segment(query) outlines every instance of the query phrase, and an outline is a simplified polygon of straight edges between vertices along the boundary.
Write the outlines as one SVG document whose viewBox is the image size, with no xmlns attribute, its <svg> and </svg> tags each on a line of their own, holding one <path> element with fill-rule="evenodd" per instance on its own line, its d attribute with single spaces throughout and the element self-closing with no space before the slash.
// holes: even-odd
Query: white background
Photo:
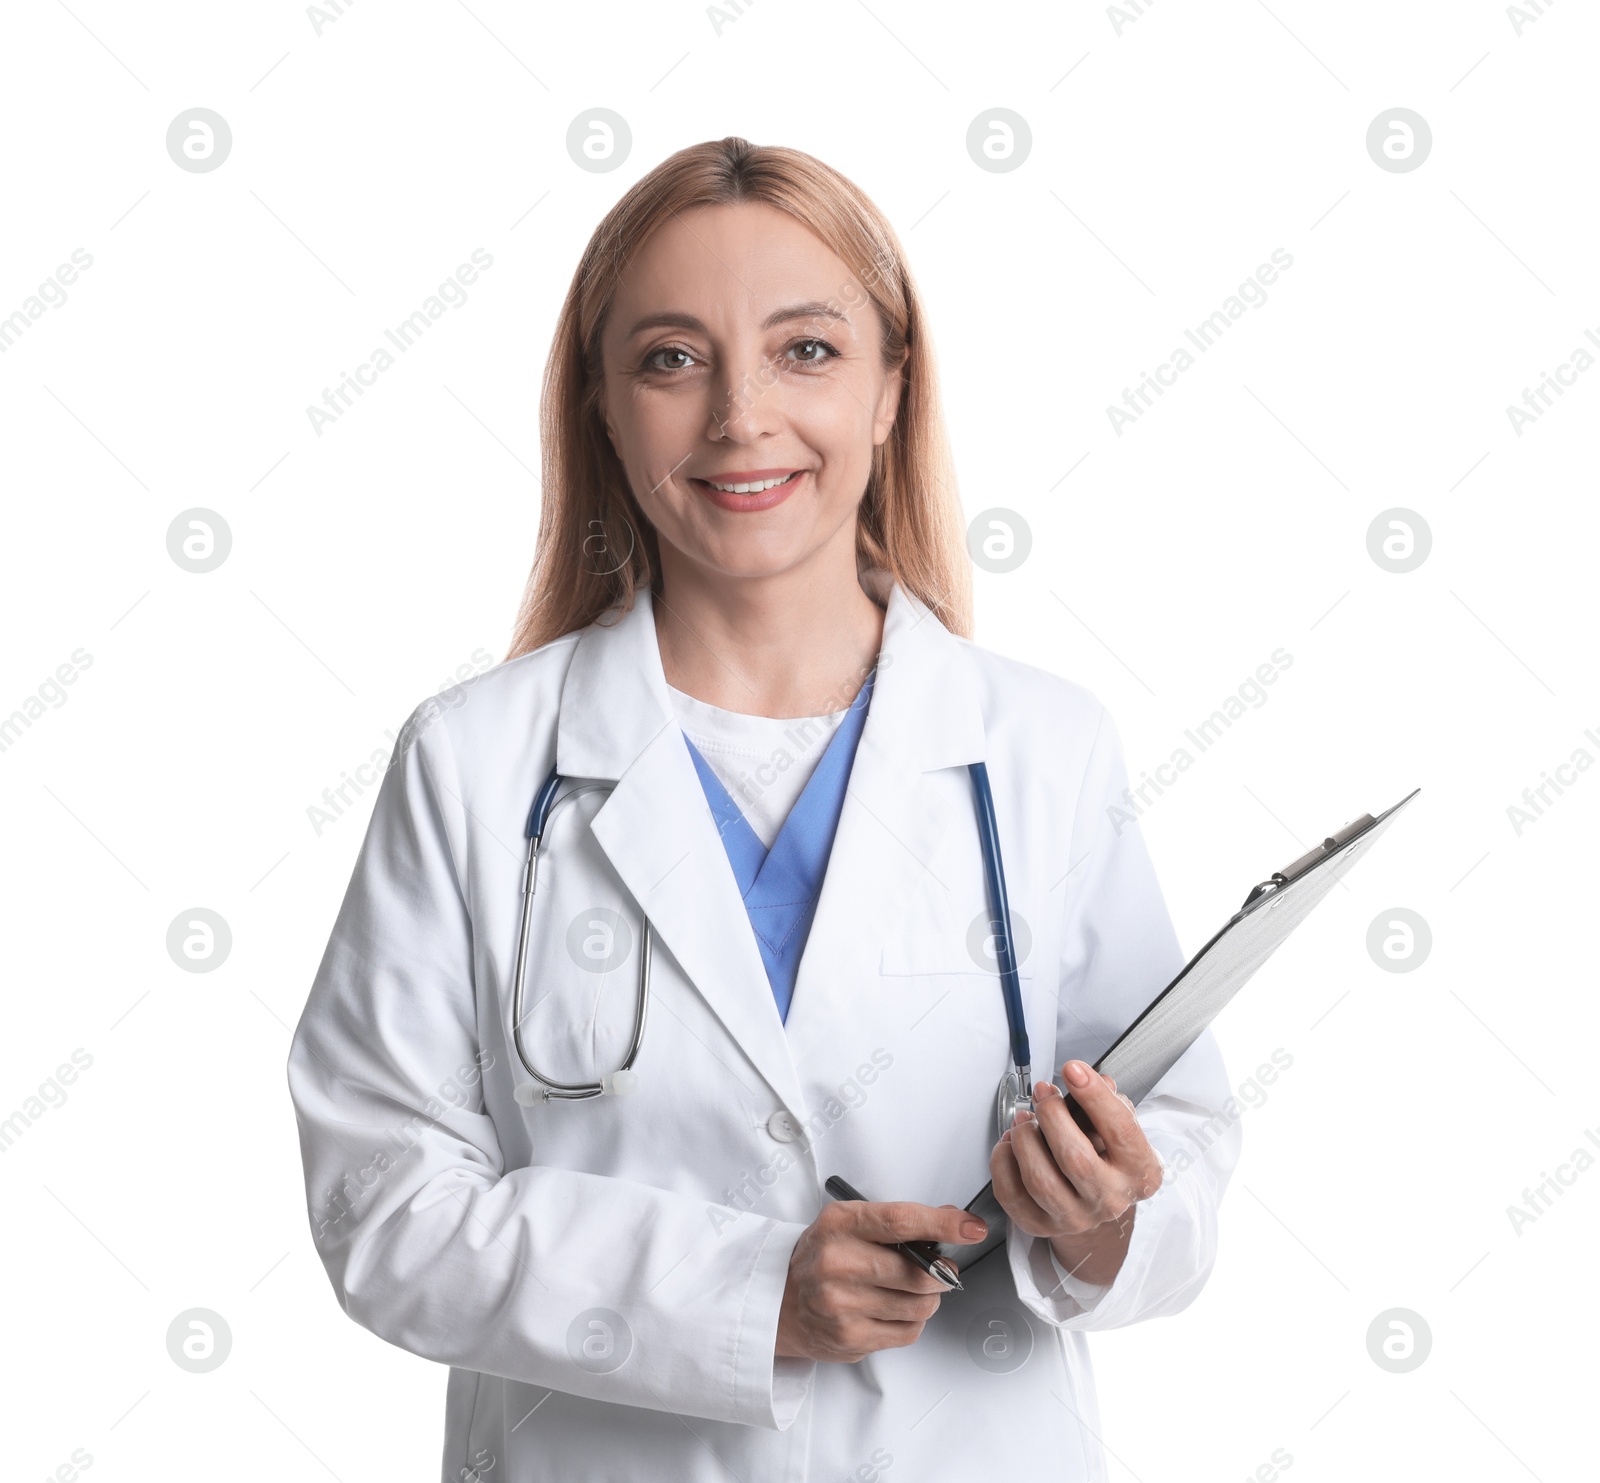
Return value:
<svg viewBox="0 0 1600 1483">
<path fill-rule="evenodd" d="M 43 1479 L 81 1447 L 100 1478 L 436 1478 L 445 1370 L 380 1343 L 339 1312 L 309 1240 L 284 1056 L 364 830 L 371 795 L 316 834 L 306 812 L 475 655 L 503 656 L 536 530 L 537 389 L 554 317 L 586 237 L 623 189 L 678 146 L 731 133 L 810 150 L 860 182 L 896 224 L 928 302 L 967 516 L 1001 506 L 1025 517 L 1034 547 L 1016 572 L 977 575 L 979 641 L 1086 683 L 1112 708 L 1137 780 L 1281 646 L 1294 664 L 1143 818 L 1184 950 L 1195 951 L 1258 880 L 1348 818 L 1423 794 L 1217 1025 L 1235 1085 L 1280 1047 L 1294 1063 L 1249 1112 L 1212 1280 L 1185 1314 L 1094 1338 L 1114 1479 L 1244 1479 L 1284 1448 L 1291 1480 L 1591 1476 L 1597 1167 L 1518 1232 L 1506 1210 L 1600 1129 L 1592 939 L 1600 769 L 1588 770 L 1518 835 L 1506 809 L 1600 731 L 1594 644 L 1596 367 L 1518 435 L 1504 409 L 1598 332 L 1593 10 L 1564 3 L 1519 26 L 1498 3 L 1159 3 L 1116 24 L 1101 5 L 757 2 L 718 30 L 702 6 L 673 0 L 534 8 L 497 0 L 365 0 L 318 29 L 298 5 L 20 0 L 6 8 L 0 319 L 81 248 L 94 264 L 0 356 L 6 533 L 0 716 L 12 712 L 80 648 L 93 662 L 0 756 L 8 1029 L 0 1039 L 0 1118 L 18 1110 L 77 1048 L 94 1063 L 4 1150 L 6 1476 Z M 479 247 L 495 259 L 468 297 L 320 437 L 305 412 Z M 1294 257 L 1267 297 L 1120 437 L 1105 412 L 1279 247 Z M 633 150 L 614 173 L 585 173 L 566 154 L 568 124 L 597 105 L 629 120 Z M 168 1323 L 193 1306 L 223 1315 L 234 1345 L 221 1369 L 193 1376 L 167 1357 Z M 199 905 L 228 921 L 234 946 L 215 973 L 180 972 L 164 947 L 169 923 Z M 1028 120 L 1033 151 L 1015 171 L 986 173 L 966 153 L 968 124 L 997 105 Z M 229 121 L 233 151 L 212 173 L 179 170 L 164 147 L 169 123 L 198 106 Z M 1414 172 L 1381 170 L 1364 143 L 1374 116 L 1399 105 L 1429 121 L 1433 151 Z M 1420 1368 L 1392 1375 L 1368 1357 L 1367 1327 L 1391 1307 L 1422 1315 L 1433 1344 Z M 1368 555 L 1367 527 L 1393 506 L 1417 512 L 1433 532 L 1429 559 L 1399 576 Z M 1366 950 L 1368 925 L 1393 906 L 1421 914 L 1434 942 L 1413 972 L 1386 972 Z M 226 518 L 233 552 L 206 576 L 167 555 L 168 524 L 195 505 Z"/>
</svg>

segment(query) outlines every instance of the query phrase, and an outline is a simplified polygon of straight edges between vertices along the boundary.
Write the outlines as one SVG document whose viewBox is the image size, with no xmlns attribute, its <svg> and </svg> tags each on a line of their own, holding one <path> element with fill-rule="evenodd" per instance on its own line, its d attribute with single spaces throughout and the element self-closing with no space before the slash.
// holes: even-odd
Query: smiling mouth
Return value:
<svg viewBox="0 0 1600 1483">
<path fill-rule="evenodd" d="M 699 479 L 695 481 L 723 493 L 742 494 L 759 494 L 790 483 L 799 478 L 804 470 L 794 470 L 785 475 L 734 481 L 720 481 L 708 479 Z"/>
</svg>

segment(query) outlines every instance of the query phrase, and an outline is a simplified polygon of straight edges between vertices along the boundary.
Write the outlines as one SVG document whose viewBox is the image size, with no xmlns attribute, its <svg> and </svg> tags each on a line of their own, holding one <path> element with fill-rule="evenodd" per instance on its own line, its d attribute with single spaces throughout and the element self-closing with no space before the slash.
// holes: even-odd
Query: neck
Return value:
<svg viewBox="0 0 1600 1483">
<path fill-rule="evenodd" d="M 694 565 L 662 544 L 663 584 L 654 604 L 655 623 L 664 672 L 669 685 L 707 703 L 740 713 L 778 718 L 818 715 L 848 707 L 873 665 L 881 643 L 884 613 L 859 585 L 852 544 L 847 558 L 758 578 L 735 578 Z"/>
</svg>

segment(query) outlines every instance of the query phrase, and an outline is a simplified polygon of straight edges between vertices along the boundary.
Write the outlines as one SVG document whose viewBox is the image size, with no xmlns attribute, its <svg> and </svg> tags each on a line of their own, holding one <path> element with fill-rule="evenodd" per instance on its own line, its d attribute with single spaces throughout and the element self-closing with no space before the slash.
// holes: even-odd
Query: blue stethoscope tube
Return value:
<svg viewBox="0 0 1600 1483">
<path fill-rule="evenodd" d="M 996 1126 L 1000 1135 L 1013 1125 L 1016 1112 L 1033 1110 L 1031 1054 L 1023 1004 L 995 809 L 985 762 L 974 762 L 968 768 L 973 786 L 979 838 L 990 910 L 990 922 L 1010 1036 L 1013 1070 L 1002 1077 L 996 1096 Z"/>
<path fill-rule="evenodd" d="M 977 762 L 969 765 L 974 794 L 997 962 L 1008 1021 L 1013 1061 L 1018 1069 L 1028 1068 L 1032 1059 L 1024 1013 L 994 804 L 985 763 Z"/>
<path fill-rule="evenodd" d="M 997 1124 L 1000 1132 L 1011 1126 L 1017 1109 L 1031 1109 L 1031 1055 L 1023 1004 L 996 816 L 986 763 L 969 764 L 996 958 L 1008 1027 L 1014 1069 L 1003 1077 L 996 1097 Z M 536 793 L 523 833 L 527 841 L 521 919 L 515 963 L 511 1034 L 517 1057 L 542 1088 L 519 1087 L 516 1099 L 530 1106 L 535 1097 L 581 1099 L 632 1089 L 632 1065 L 642 1041 L 649 996 L 652 928 L 644 918 L 634 1031 L 628 1055 L 619 1071 L 594 1083 L 560 1083 L 538 1072 L 523 1046 L 522 1029 L 527 942 L 533 896 L 536 892 L 540 847 L 562 786 L 563 779 L 554 768 Z M 608 788 L 606 784 L 588 783 L 570 791 L 558 801 L 565 804 L 580 793 Z"/>
<path fill-rule="evenodd" d="M 524 833 L 525 840 L 536 842 L 541 840 L 551 811 L 562 781 L 558 772 L 553 769 L 537 793 L 529 813 Z"/>
</svg>

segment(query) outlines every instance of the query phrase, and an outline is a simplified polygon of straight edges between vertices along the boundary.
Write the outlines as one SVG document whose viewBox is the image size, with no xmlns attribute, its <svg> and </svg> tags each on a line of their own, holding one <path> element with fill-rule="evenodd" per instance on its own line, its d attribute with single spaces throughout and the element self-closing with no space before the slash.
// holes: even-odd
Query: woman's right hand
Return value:
<svg viewBox="0 0 1600 1483">
<path fill-rule="evenodd" d="M 896 1242 L 923 1240 L 972 1244 L 986 1235 L 985 1223 L 953 1206 L 932 1207 L 911 1202 L 837 1201 L 826 1206 L 793 1248 L 781 1306 L 776 1345 L 776 1356 L 849 1363 L 879 1350 L 913 1344 L 937 1309 L 946 1287 L 893 1248 Z"/>
</svg>

